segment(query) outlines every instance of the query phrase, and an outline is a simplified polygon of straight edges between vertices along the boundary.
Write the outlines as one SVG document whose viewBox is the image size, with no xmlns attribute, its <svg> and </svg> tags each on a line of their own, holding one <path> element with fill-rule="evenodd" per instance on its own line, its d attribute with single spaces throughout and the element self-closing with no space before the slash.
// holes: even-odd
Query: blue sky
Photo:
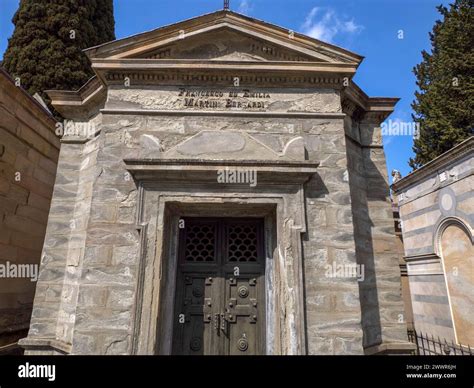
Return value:
<svg viewBox="0 0 474 388">
<path fill-rule="evenodd" d="M 411 122 L 411 105 L 416 87 L 412 67 L 421 61 L 421 50 L 430 48 L 428 33 L 432 28 L 434 23 L 440 16 L 435 7 L 439 4 L 447 5 L 449 1 L 435 0 L 231 0 L 231 9 L 268 22 L 324 40 L 363 55 L 365 59 L 359 69 L 355 79 L 358 84 L 369 96 L 400 97 L 401 99 L 390 119 L 395 122 Z M 223 0 L 114 0 L 115 7 L 116 37 L 121 38 L 210 12 L 223 8 Z M 412 155 L 412 138 L 408 136 L 385 136 L 384 141 L 388 170 L 399 169 L 404 177 L 410 170 L 408 160 Z M 19 4 L 19 0 L 0 0 L 0 57 L 2 57 L 13 30 L 11 19 Z"/>
</svg>

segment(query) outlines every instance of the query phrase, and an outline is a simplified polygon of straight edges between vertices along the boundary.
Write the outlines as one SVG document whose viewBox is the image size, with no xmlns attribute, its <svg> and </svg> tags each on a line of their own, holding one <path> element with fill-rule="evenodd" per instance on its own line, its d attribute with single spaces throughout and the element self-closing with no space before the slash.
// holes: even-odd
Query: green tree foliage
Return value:
<svg viewBox="0 0 474 388">
<path fill-rule="evenodd" d="M 75 90 L 82 86 L 93 74 L 87 58 L 81 50 L 115 39 L 113 9 L 113 0 L 21 0 L 20 5 L 12 20 L 15 26 L 15 30 L 9 41 L 2 65 L 14 78 L 19 77 L 22 87 L 32 94 L 37 92 L 49 102 L 48 98 L 43 92 L 48 89 L 69 90 Z"/>
<path fill-rule="evenodd" d="M 431 53 L 422 51 L 423 61 L 414 68 L 419 90 L 415 94 L 415 100 L 412 105 L 414 112 L 413 119 L 420 125 L 420 137 L 414 141 L 415 158 L 410 159 L 409 165 L 415 169 L 425 164 L 453 147 L 473 134 L 474 120 L 474 0 L 457 0 L 447 8 L 441 5 L 437 8 L 444 20 L 437 21 L 430 36 L 432 46 Z"/>
</svg>

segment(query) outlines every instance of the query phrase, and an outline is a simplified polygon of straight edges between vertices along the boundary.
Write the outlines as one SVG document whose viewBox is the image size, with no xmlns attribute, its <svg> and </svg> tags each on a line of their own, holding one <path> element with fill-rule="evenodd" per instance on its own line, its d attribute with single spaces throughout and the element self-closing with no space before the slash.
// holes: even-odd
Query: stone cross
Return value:
<svg viewBox="0 0 474 388">
<path fill-rule="evenodd" d="M 229 10 L 230 4 L 230 0 L 224 0 L 224 10 Z"/>
</svg>

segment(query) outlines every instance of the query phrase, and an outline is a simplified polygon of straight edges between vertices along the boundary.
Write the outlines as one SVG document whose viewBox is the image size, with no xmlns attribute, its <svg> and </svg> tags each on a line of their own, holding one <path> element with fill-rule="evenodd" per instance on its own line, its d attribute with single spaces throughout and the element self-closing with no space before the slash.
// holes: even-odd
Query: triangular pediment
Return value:
<svg viewBox="0 0 474 388">
<path fill-rule="evenodd" d="M 315 58 L 307 54 L 293 50 L 280 44 L 269 42 L 261 38 L 256 38 L 242 31 L 237 30 L 229 26 L 221 26 L 212 31 L 195 34 L 159 48 L 139 54 L 136 58 L 160 59 L 205 60 L 236 61 L 316 61 L 327 62 L 326 58 Z"/>
<path fill-rule="evenodd" d="M 349 51 L 265 22 L 236 13 L 228 11 L 220 11 L 133 36 L 111 42 L 86 50 L 86 54 L 92 59 L 125 60 L 135 59 L 192 60 L 208 60 L 236 62 L 307 62 L 352 64 L 356 66 L 360 63 L 362 57 Z"/>
</svg>

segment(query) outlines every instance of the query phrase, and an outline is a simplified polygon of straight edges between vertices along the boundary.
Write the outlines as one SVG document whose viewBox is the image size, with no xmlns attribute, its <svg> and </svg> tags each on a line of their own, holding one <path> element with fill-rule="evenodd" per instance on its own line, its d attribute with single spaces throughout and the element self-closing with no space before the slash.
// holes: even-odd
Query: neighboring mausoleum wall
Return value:
<svg viewBox="0 0 474 388">
<path fill-rule="evenodd" d="M 4 70 L 0 69 L 0 352 L 13 350 L 18 339 L 26 336 L 30 320 L 37 277 L 55 177 L 60 144 L 59 138 L 55 133 L 55 120 L 40 104 L 14 83 L 22 80 L 13 80 Z"/>
<path fill-rule="evenodd" d="M 473 246 L 474 212 L 474 150 L 474 139 L 472 137 L 395 184 L 394 189 L 398 195 L 403 237 L 413 309 L 415 329 L 419 332 L 466 345 L 472 346 L 474 342 L 474 309 L 472 291 L 474 287 L 474 250 Z"/>
</svg>

